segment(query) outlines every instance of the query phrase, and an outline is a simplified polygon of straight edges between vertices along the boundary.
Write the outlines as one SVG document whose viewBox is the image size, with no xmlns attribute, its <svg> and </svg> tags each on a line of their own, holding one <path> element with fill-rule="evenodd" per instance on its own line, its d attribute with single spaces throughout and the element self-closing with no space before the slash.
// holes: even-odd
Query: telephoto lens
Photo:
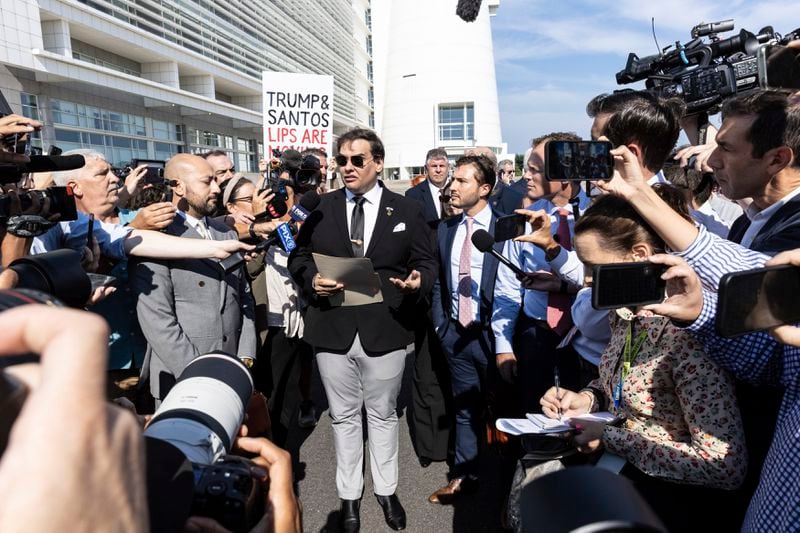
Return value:
<svg viewBox="0 0 800 533">
<path fill-rule="evenodd" d="M 213 353 L 199 357 L 188 364 L 155 413 L 144 435 L 167 442 L 175 446 L 193 463 L 207 465 L 214 463 L 229 452 L 243 422 L 245 411 L 254 388 L 252 378 L 248 369 L 238 358 L 226 353 Z"/>
</svg>

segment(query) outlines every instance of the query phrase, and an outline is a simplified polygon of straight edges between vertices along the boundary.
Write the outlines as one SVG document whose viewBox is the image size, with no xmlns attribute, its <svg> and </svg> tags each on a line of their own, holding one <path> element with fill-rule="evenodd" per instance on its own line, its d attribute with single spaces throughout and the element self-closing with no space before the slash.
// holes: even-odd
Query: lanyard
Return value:
<svg viewBox="0 0 800 533">
<path fill-rule="evenodd" d="M 634 342 L 632 341 L 633 325 L 633 320 L 628 322 L 628 327 L 622 357 L 622 370 L 620 379 L 615 387 L 613 397 L 615 410 L 619 409 L 621 402 L 622 389 L 623 383 L 630 371 L 632 363 L 638 355 L 647 336 L 647 331 L 641 331 Z"/>
</svg>

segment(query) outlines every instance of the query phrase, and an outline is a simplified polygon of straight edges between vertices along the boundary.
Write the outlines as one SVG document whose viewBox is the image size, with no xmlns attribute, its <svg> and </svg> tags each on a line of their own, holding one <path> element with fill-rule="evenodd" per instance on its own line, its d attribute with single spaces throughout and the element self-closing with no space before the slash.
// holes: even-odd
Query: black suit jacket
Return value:
<svg viewBox="0 0 800 533">
<path fill-rule="evenodd" d="M 440 218 L 437 212 L 436 206 L 430 191 L 430 185 L 426 179 L 417 185 L 407 190 L 405 193 L 406 198 L 409 198 L 421 203 L 423 216 L 426 222 L 433 227 L 437 224 Z"/>
<path fill-rule="evenodd" d="M 451 289 L 453 285 L 450 266 L 453 244 L 457 229 L 463 218 L 462 216 L 455 216 L 445 220 L 439 225 L 437 233 L 437 244 L 440 261 L 439 275 L 433 290 L 432 312 L 434 325 L 440 338 L 444 338 L 451 323 Z M 494 346 L 494 340 L 491 328 L 491 320 L 494 301 L 494 291 L 499 261 L 491 254 L 485 252 L 482 267 L 482 271 L 479 290 L 480 300 L 480 320 L 483 327 L 483 332 L 487 346 Z M 501 215 L 495 211 L 492 211 L 489 233 L 494 234 L 496 219 Z M 502 254 L 505 242 L 497 242 L 493 247 L 496 251 Z"/>
<path fill-rule="evenodd" d="M 289 258 L 289 270 L 310 302 L 305 317 L 304 340 L 317 348 L 339 351 L 350 347 L 357 332 L 364 349 L 373 352 L 384 352 L 399 349 L 413 342 L 415 310 L 418 301 L 431 290 L 438 271 L 431 230 L 424 220 L 419 202 L 407 199 L 384 188 L 382 194 L 376 224 L 364 257 L 370 258 L 381 279 L 383 303 L 349 307 L 333 306 L 327 297 L 317 297 L 312 288 L 312 278 L 318 273 L 311 253 L 342 257 L 353 257 L 346 216 L 346 197 L 345 188 L 324 195 L 319 206 L 304 223 L 297 238 L 297 247 Z M 407 295 L 400 293 L 389 280 L 390 277 L 405 279 L 413 268 L 421 273 L 421 288 L 419 292 Z"/>
<path fill-rule="evenodd" d="M 772 215 L 753 240 L 749 248 L 769 255 L 774 255 L 780 252 L 800 247 L 800 196 L 796 196 Z M 733 223 L 727 239 L 739 244 L 750 225 L 750 221 L 744 213 Z"/>
</svg>

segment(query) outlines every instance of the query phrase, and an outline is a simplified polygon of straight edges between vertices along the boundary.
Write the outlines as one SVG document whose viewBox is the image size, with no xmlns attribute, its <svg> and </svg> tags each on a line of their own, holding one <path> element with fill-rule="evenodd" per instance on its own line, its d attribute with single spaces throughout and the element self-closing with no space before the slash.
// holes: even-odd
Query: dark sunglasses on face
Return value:
<svg viewBox="0 0 800 533">
<path fill-rule="evenodd" d="M 349 158 L 343 155 L 337 155 L 335 158 L 336 164 L 340 167 L 345 167 L 348 163 L 348 159 L 356 168 L 363 168 L 373 158 L 366 158 L 362 155 L 355 155 Z"/>
</svg>

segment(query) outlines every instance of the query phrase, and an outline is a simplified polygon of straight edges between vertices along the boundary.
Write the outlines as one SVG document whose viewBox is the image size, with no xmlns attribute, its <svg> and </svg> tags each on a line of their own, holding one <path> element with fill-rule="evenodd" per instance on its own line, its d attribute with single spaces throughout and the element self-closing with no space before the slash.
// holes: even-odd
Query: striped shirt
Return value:
<svg viewBox="0 0 800 533">
<path fill-rule="evenodd" d="M 704 288 L 702 313 L 688 328 L 705 345 L 708 355 L 739 379 L 760 385 L 784 386 L 785 390 L 772 443 L 763 466 L 759 484 L 749 506 L 742 531 L 796 531 L 800 520 L 800 454 L 796 452 L 800 446 L 800 349 L 780 344 L 767 333 L 759 332 L 731 339 L 716 336 L 714 328 L 717 300 L 717 288 L 720 277 L 725 273 L 762 267 L 769 256 L 750 250 L 730 241 L 719 238 L 701 228 L 697 239 L 688 249 L 676 255 L 684 257 L 701 277 Z"/>
</svg>

